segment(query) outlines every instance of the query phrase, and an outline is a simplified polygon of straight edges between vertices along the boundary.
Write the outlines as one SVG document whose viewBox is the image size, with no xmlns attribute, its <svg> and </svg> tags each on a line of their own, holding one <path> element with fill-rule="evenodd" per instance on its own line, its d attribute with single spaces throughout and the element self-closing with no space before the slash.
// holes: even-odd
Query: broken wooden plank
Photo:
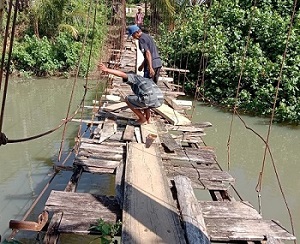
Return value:
<svg viewBox="0 0 300 244">
<path fill-rule="evenodd" d="M 158 113 L 165 118 L 171 123 L 174 125 L 190 125 L 191 123 L 191 121 L 187 118 L 179 113 L 178 112 L 167 105 L 163 104 L 163 105 L 157 108 L 154 108 L 153 110 Z"/>
<path fill-rule="evenodd" d="M 127 124 L 123 134 L 122 140 L 125 141 L 132 141 L 134 137 L 134 126 L 130 125 Z"/>
<path fill-rule="evenodd" d="M 128 107 L 126 103 L 127 102 L 118 102 L 120 103 L 116 103 L 102 108 L 103 111 L 110 112 L 120 109 Z"/>
<path fill-rule="evenodd" d="M 155 124 L 151 123 L 153 124 L 143 124 L 140 126 L 142 141 L 144 143 L 146 143 L 146 139 L 149 134 L 158 135 L 157 129 L 155 125 Z M 159 138 L 157 137 L 156 138 L 153 142 L 154 143 L 160 143 Z"/>
<path fill-rule="evenodd" d="M 138 143 L 142 143 L 141 132 L 139 127 L 135 127 L 134 129 L 136 140 Z"/>
<path fill-rule="evenodd" d="M 162 145 L 170 151 L 168 152 L 173 152 L 177 149 L 180 149 L 180 145 L 176 143 L 176 142 L 172 136 L 168 133 L 160 133 L 159 136 L 160 140 Z"/>
<path fill-rule="evenodd" d="M 114 134 L 116 133 L 117 129 L 117 125 L 115 121 L 114 120 L 106 119 L 104 122 L 102 129 L 102 131 L 100 135 L 99 143 L 100 143 L 109 138 Z"/>
</svg>

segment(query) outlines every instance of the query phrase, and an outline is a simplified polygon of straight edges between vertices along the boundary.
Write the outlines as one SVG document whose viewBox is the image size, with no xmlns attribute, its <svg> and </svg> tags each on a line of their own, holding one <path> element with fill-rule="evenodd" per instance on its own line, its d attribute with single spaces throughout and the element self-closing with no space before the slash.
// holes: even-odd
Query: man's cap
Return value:
<svg viewBox="0 0 300 244">
<path fill-rule="evenodd" d="M 138 31 L 141 29 L 136 25 L 132 25 L 128 27 L 128 36 L 133 36 L 131 35 Z"/>
</svg>

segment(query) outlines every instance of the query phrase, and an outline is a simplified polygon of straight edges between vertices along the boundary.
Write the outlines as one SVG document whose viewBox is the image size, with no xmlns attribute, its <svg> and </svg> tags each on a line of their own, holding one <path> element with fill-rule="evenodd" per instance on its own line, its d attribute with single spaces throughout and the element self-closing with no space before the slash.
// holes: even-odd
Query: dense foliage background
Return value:
<svg viewBox="0 0 300 244">
<path fill-rule="evenodd" d="M 38 76 L 61 75 L 68 76 L 77 70 L 79 57 L 83 54 L 79 68 L 79 76 L 85 76 L 92 65 L 98 60 L 104 41 L 107 29 L 107 20 L 110 13 L 110 8 L 102 1 L 66 0 L 38 0 L 31 2 L 30 6 L 18 14 L 17 29 L 17 34 L 14 43 L 12 58 L 12 69 L 10 72 L 17 72 L 22 75 L 34 75 Z"/>
<path fill-rule="evenodd" d="M 189 7 L 174 16 L 174 28 L 171 32 L 168 25 L 162 26 L 159 42 L 160 49 L 165 65 L 183 68 L 187 67 L 191 71 L 187 76 L 189 80 L 185 82 L 186 90 L 192 93 L 199 90 L 204 98 L 229 108 L 235 105 L 242 111 L 249 112 L 253 114 L 269 116 L 272 111 L 276 89 L 279 79 L 280 83 L 278 98 L 276 104 L 275 121 L 299 124 L 300 118 L 300 50 L 299 15 L 298 11 L 293 21 L 292 32 L 288 43 L 288 47 L 281 77 L 280 72 L 293 10 L 293 1 L 276 0 L 259 2 L 255 7 L 251 1 L 238 1 L 224 0 L 220 1 L 213 1 L 213 4 L 203 4 Z M 238 90 L 240 76 L 242 81 Z M 299 11 L 299 6 L 295 9 Z"/>
</svg>

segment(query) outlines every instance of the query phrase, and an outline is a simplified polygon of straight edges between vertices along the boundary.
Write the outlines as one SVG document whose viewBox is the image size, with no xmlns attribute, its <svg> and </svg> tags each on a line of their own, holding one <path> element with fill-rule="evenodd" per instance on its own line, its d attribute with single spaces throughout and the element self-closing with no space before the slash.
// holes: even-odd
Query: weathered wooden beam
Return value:
<svg viewBox="0 0 300 244">
<path fill-rule="evenodd" d="M 191 181 L 185 176 L 175 176 L 174 180 L 176 188 L 178 201 L 179 202 L 181 215 L 184 222 L 186 233 L 187 238 L 189 243 L 195 243 L 208 244 L 210 243 L 210 239 L 208 235 L 207 230 L 202 213 L 201 205 L 199 205 L 191 185 Z"/>
<path fill-rule="evenodd" d="M 147 149 L 144 144 L 138 143 L 129 143 L 128 159 L 126 163 L 125 182 L 125 190 L 123 210 L 122 241 L 123 244 L 140 243 L 172 243 L 176 244 L 185 243 L 185 240 L 176 207 L 172 198 L 170 189 L 166 180 L 162 167 L 158 149 L 156 144 L 153 144 Z"/>
</svg>

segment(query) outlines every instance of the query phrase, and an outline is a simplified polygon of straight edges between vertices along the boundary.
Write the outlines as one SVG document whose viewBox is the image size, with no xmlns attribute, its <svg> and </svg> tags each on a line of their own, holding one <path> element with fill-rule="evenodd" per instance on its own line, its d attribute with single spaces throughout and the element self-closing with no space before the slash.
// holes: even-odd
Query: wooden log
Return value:
<svg viewBox="0 0 300 244">
<path fill-rule="evenodd" d="M 186 233 L 187 238 L 189 243 L 193 243 L 198 244 L 198 243 L 205 244 L 210 244 L 210 239 L 208 235 L 207 230 L 202 213 L 201 205 L 199 205 L 194 193 L 193 189 L 191 185 L 191 181 L 185 176 L 175 176 L 174 180 L 176 188 L 178 201 L 180 206 L 181 215 L 184 222 Z"/>
</svg>

